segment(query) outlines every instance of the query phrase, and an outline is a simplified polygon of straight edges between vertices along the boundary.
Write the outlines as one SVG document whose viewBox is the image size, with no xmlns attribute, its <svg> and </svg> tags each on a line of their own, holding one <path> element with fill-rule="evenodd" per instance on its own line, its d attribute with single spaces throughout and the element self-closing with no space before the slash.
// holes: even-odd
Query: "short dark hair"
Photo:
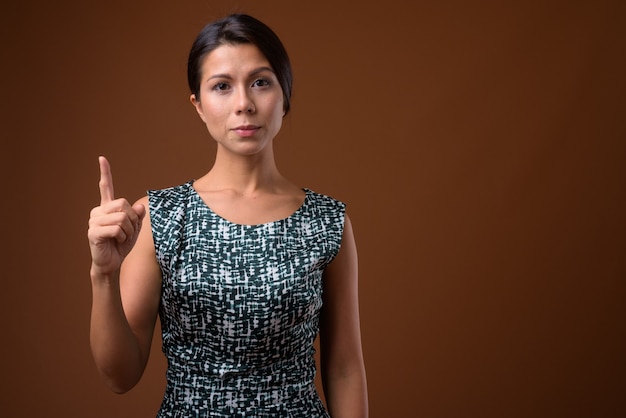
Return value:
<svg viewBox="0 0 626 418">
<path fill-rule="evenodd" d="M 290 109 L 290 102 L 293 79 L 290 61 L 287 53 L 282 43 L 276 34 L 265 24 L 253 17 L 245 14 L 232 14 L 228 16 L 208 24 L 202 29 L 191 48 L 188 60 L 188 81 L 190 90 L 195 95 L 196 100 L 200 100 L 201 69 L 204 58 L 216 48 L 225 44 L 253 44 L 258 48 L 270 64 L 278 80 L 283 92 L 283 108 L 286 115 Z"/>
</svg>

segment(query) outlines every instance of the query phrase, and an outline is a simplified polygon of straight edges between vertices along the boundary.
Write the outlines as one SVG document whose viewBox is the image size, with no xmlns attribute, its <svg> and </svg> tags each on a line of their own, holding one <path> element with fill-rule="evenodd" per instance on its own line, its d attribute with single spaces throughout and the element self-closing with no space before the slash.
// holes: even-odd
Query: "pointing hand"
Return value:
<svg viewBox="0 0 626 418">
<path fill-rule="evenodd" d="M 137 239 L 147 209 L 141 204 L 131 206 L 126 199 L 115 199 L 112 175 L 110 165 L 105 157 L 99 157 L 100 173 L 99 187 L 100 191 L 100 205 L 94 208 L 90 213 L 88 236 L 92 258 L 92 270 L 105 275 L 115 273 L 120 267 L 123 260 L 133 247 Z"/>
</svg>

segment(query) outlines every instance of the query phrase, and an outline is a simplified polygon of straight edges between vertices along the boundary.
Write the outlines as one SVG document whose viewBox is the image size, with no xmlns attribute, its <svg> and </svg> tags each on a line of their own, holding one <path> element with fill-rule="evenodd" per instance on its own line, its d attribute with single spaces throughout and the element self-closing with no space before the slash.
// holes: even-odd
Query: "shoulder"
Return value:
<svg viewBox="0 0 626 418">
<path fill-rule="evenodd" d="M 153 226 L 161 223 L 161 220 L 173 220 L 181 218 L 183 216 L 187 201 L 192 188 L 192 181 L 179 185 L 162 189 L 154 189 L 148 190 L 147 195 L 144 199 L 146 205 L 151 219 L 153 220 Z"/>
<path fill-rule="evenodd" d="M 312 204 L 312 206 L 320 209 L 335 210 L 344 213 L 346 205 L 345 203 L 330 196 L 325 194 L 319 193 L 309 189 L 305 188 L 305 190 L 307 197 Z"/>
<path fill-rule="evenodd" d="M 307 195 L 307 202 L 305 212 L 312 221 L 312 225 L 317 225 L 319 229 L 331 234 L 340 242 L 344 230 L 346 219 L 346 204 L 328 195 L 319 193 L 305 188 Z"/>
<path fill-rule="evenodd" d="M 178 185 L 162 189 L 152 189 L 148 190 L 146 198 L 150 200 L 151 202 L 157 200 L 168 200 L 180 198 L 187 195 L 192 187 L 193 182 L 191 181 Z"/>
<path fill-rule="evenodd" d="M 191 181 L 186 183 L 162 189 L 154 189 L 148 190 L 146 198 L 149 208 L 151 212 L 168 211 L 172 208 L 179 207 L 182 203 L 186 201 L 192 189 L 193 182 Z"/>
</svg>

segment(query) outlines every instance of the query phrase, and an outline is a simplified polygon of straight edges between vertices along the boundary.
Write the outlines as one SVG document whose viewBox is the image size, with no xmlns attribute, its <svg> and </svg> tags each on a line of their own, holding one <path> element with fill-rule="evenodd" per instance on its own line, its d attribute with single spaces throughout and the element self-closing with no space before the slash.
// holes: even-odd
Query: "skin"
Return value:
<svg viewBox="0 0 626 418">
<path fill-rule="evenodd" d="M 210 171 L 194 182 L 194 187 L 205 203 L 221 216 L 235 223 L 246 224 L 266 223 L 287 217 L 300 207 L 304 198 L 304 191 L 279 174 L 274 160 L 273 141 L 281 126 L 284 114 L 282 90 L 267 60 L 255 46 L 249 44 L 227 45 L 219 47 L 208 55 L 203 62 L 200 97 L 191 96 L 191 102 L 217 144 L 216 159 Z M 146 196 L 132 205 L 126 200 L 115 198 L 110 165 L 104 157 L 99 157 L 101 204 L 93 209 L 90 216 L 88 236 L 92 256 L 91 277 L 92 284 L 91 347 L 96 364 L 107 385 L 115 392 L 123 393 L 131 389 L 141 378 L 148 360 L 158 312 L 161 287 L 161 274 L 155 255 Z M 334 417 L 367 417 L 367 394 L 359 325 L 357 254 L 350 220 L 347 216 L 340 252 L 324 272 L 324 305 L 320 322 L 321 366 L 325 394 L 330 414 Z"/>
</svg>

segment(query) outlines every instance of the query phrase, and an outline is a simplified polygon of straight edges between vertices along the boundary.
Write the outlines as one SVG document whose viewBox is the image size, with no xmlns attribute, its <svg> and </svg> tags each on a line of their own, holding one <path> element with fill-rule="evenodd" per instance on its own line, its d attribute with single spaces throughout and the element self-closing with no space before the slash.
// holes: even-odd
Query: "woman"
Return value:
<svg viewBox="0 0 626 418">
<path fill-rule="evenodd" d="M 164 353 L 168 359 L 167 386 L 158 417 L 206 417 L 210 416 L 285 417 L 367 417 L 367 396 L 359 324 L 357 285 L 357 255 L 350 221 L 341 202 L 294 185 L 279 173 L 274 158 L 273 141 L 289 108 L 292 78 L 289 59 L 279 39 L 267 26 L 250 16 L 235 14 L 205 26 L 192 46 L 187 67 L 192 103 L 218 147 L 213 166 L 202 178 L 169 189 L 153 191 L 132 206 L 124 199 L 115 199 L 109 162 L 101 156 L 100 205 L 92 210 L 88 235 L 92 257 L 91 275 L 93 294 L 91 326 L 91 347 L 97 367 L 112 391 L 126 392 L 138 382 L 146 366 L 157 316 L 161 318 Z M 314 387 L 315 366 L 313 343 L 319 328 L 322 377 L 328 412 L 324 408 Z"/>
</svg>

